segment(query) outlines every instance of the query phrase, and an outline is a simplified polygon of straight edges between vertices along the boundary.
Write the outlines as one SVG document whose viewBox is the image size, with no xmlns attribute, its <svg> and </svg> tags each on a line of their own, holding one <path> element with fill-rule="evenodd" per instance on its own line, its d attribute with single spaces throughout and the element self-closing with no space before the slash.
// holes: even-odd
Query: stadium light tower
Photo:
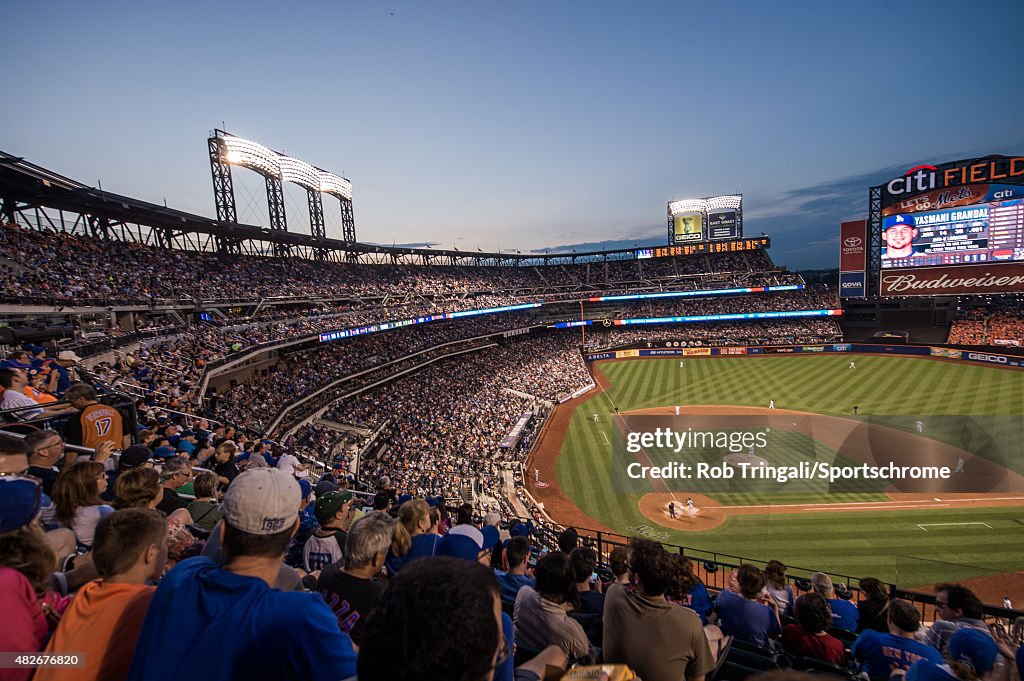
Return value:
<svg viewBox="0 0 1024 681">
<path fill-rule="evenodd" d="M 253 142 L 216 129 L 208 140 L 208 145 L 218 221 L 237 223 L 237 214 L 230 166 L 235 165 L 249 169 L 263 176 L 266 183 L 270 228 L 277 231 L 287 231 L 284 202 L 283 182 L 291 182 L 306 189 L 312 237 L 326 239 L 326 231 L 320 194 L 325 193 L 338 198 L 341 204 L 343 240 L 355 243 L 355 227 L 352 206 L 352 186 L 349 180 L 297 159 L 285 155 Z"/>
</svg>

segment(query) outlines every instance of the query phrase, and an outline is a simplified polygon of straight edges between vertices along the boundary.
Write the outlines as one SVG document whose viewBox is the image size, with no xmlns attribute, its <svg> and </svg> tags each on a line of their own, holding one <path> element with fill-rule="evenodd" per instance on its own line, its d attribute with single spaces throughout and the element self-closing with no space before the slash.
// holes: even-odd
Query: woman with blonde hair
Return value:
<svg viewBox="0 0 1024 681">
<path fill-rule="evenodd" d="M 398 513 L 398 521 L 395 525 L 393 541 L 386 564 L 389 575 L 394 575 L 409 562 L 418 558 L 433 556 L 442 537 L 429 531 L 432 525 L 429 506 L 424 499 L 413 499 L 401 504 Z"/>
<path fill-rule="evenodd" d="M 103 464 L 90 461 L 79 461 L 66 468 L 56 479 L 53 489 L 53 500 L 56 508 L 58 520 L 73 531 L 79 546 L 91 547 L 96 526 L 102 518 L 114 511 L 112 507 L 103 503 L 100 497 L 107 488 L 108 480 Z"/>
</svg>

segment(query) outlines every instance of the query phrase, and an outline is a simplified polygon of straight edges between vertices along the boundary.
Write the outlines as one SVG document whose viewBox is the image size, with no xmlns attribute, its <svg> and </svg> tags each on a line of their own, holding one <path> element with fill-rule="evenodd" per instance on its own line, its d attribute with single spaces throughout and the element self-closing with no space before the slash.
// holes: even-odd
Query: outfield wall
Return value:
<svg viewBox="0 0 1024 681">
<path fill-rule="evenodd" d="M 992 366 L 1024 368 L 1024 357 L 993 353 L 972 351 L 933 346 L 863 344 L 859 343 L 840 343 L 817 345 L 704 347 L 680 347 L 680 342 L 663 342 L 665 347 L 648 347 L 649 343 L 639 347 L 592 353 L 584 353 L 584 358 L 587 362 L 615 359 L 655 357 L 688 357 L 769 355 L 786 354 L 855 353 L 917 356 L 961 361 Z"/>
</svg>

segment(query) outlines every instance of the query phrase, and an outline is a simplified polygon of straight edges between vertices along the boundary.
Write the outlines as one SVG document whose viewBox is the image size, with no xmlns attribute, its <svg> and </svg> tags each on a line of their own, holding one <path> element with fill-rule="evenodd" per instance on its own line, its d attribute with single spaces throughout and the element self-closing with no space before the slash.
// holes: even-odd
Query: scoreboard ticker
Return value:
<svg viewBox="0 0 1024 681">
<path fill-rule="evenodd" d="M 769 237 L 758 237 L 732 241 L 704 242 L 672 246 L 658 247 L 646 249 L 637 249 L 637 259 L 664 257 L 751 251 L 767 249 L 771 246 Z"/>
</svg>

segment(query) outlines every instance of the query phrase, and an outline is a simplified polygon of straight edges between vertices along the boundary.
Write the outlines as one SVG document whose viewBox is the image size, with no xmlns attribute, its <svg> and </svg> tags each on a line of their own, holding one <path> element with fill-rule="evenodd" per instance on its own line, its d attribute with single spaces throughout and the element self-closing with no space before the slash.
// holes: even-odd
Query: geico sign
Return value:
<svg viewBox="0 0 1024 681">
<path fill-rule="evenodd" d="M 843 242 L 844 247 L 849 248 L 858 248 L 863 244 L 863 240 L 859 237 L 847 237 Z"/>
<path fill-rule="evenodd" d="M 1008 359 L 1004 356 L 970 352 L 967 356 L 968 359 L 993 363 L 1006 364 Z"/>
</svg>

